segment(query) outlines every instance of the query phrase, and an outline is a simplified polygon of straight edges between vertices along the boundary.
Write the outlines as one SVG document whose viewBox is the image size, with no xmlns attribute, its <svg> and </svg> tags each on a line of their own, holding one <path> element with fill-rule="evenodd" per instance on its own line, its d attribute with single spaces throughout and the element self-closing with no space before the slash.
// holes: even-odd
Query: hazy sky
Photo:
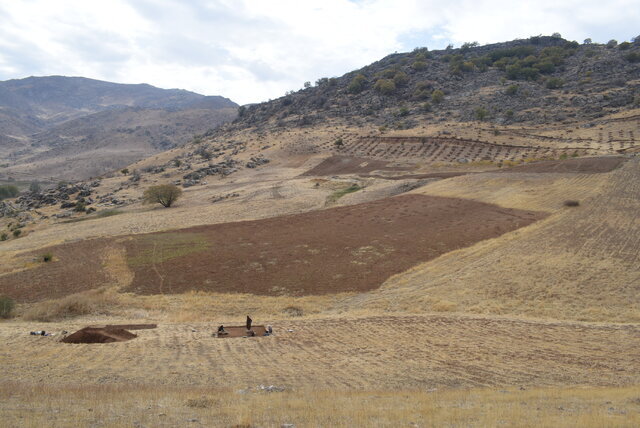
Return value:
<svg viewBox="0 0 640 428">
<path fill-rule="evenodd" d="M 124 83 L 146 83 L 165 88 L 182 88 L 209 95 L 222 95 L 242 104 L 276 98 L 320 77 L 338 76 L 395 52 L 409 51 L 418 46 L 439 49 L 452 42 L 456 47 L 467 41 L 477 41 L 481 44 L 556 32 L 568 39 L 582 42 L 587 36 L 598 42 L 629 40 L 640 33 L 640 0 L 574 0 L 502 1 L 480 0 L 363 0 L 359 1 L 337 0 L 209 0 L 0 0 L 0 80 L 45 75 L 74 75 Z"/>
</svg>

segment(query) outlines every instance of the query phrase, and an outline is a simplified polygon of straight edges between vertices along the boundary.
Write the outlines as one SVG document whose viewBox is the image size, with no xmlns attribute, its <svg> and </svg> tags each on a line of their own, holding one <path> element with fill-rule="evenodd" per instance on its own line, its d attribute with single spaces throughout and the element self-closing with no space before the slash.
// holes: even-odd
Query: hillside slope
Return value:
<svg viewBox="0 0 640 428">
<path fill-rule="evenodd" d="M 137 160 L 189 141 L 194 134 L 205 132 L 235 117 L 237 105 L 228 99 L 218 96 L 206 96 L 178 89 L 164 90 L 146 84 L 132 85 L 118 84 L 77 77 L 48 76 L 0 82 L 0 122 L 2 126 L 0 163 L 9 166 L 0 172 L 1 176 L 27 180 L 84 179 L 127 165 Z"/>
</svg>

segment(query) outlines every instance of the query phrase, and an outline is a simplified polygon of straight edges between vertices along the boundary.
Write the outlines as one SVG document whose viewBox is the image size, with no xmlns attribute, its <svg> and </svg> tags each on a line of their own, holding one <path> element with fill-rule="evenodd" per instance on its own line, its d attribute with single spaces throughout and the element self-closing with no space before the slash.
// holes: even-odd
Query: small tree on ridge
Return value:
<svg viewBox="0 0 640 428">
<path fill-rule="evenodd" d="M 171 184 L 164 184 L 149 187 L 144 193 L 143 198 L 145 203 L 159 203 L 168 209 L 182 194 L 182 190 L 175 185 Z"/>
</svg>

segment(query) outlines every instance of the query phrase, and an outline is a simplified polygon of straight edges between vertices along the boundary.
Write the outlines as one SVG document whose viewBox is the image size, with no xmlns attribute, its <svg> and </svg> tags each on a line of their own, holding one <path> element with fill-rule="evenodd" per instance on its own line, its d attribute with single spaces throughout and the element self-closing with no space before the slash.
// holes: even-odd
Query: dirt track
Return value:
<svg viewBox="0 0 640 428">
<path fill-rule="evenodd" d="M 512 173 L 604 173 L 609 172 L 618 167 L 625 161 L 625 157 L 586 157 L 581 158 L 551 161 L 543 161 L 501 170 L 501 172 Z"/>
</svg>

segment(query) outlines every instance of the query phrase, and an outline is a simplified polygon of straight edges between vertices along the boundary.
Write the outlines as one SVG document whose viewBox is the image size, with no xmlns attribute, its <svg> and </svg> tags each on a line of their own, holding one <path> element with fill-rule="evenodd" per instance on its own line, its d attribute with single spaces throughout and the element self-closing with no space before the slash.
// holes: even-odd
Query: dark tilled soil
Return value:
<svg viewBox="0 0 640 428">
<path fill-rule="evenodd" d="M 194 290 L 234 293 L 305 295 L 316 295 L 341 292 L 359 292 L 377 288 L 390 276 L 443 254 L 527 225 L 545 216 L 540 213 L 507 209 L 467 200 L 416 195 L 402 195 L 368 203 L 261 220 L 195 227 L 178 231 L 135 236 L 125 243 L 135 277 L 128 291 L 143 294 L 171 294 Z"/>
<path fill-rule="evenodd" d="M 501 172 L 510 173 L 602 173 L 609 172 L 618 167 L 625 161 L 625 157 L 588 157 L 584 158 L 579 158 L 563 160 L 538 162 L 501 170 Z"/>
<path fill-rule="evenodd" d="M 0 295 L 7 295 L 21 302 L 30 302 L 61 297 L 101 286 L 106 284 L 111 280 L 103 269 L 104 256 L 107 248 L 110 244 L 110 240 L 104 239 L 91 239 L 68 244 L 56 245 L 25 256 L 25 263 L 35 264 L 35 266 L 19 272 L 0 276 Z M 41 260 L 44 253 L 51 253 L 54 261 L 46 262 Z"/>
<path fill-rule="evenodd" d="M 546 216 L 542 213 L 508 209 L 468 200 L 420 195 L 401 195 L 367 203 L 261 220 L 201 226 L 187 229 L 131 236 L 127 239 L 95 239 L 60 245 L 44 250 L 54 253 L 54 261 L 20 272 L 0 276 L 0 294 L 6 294 L 21 302 L 30 302 L 60 297 L 112 283 L 114 279 L 105 272 L 104 255 L 113 245 L 125 245 L 129 268 L 134 272 L 134 279 L 126 291 L 142 294 L 175 294 L 193 290 L 229 293 L 250 293 L 260 295 L 318 295 L 342 292 L 361 292 L 377 288 L 388 278 L 417 264 L 449 252 L 527 225 Z"/>
<path fill-rule="evenodd" d="M 364 174 L 378 170 L 405 171 L 410 168 L 404 167 L 390 167 L 390 162 L 381 160 L 348 156 L 331 156 L 310 170 L 304 173 L 305 176 L 324 176 L 348 174 Z"/>
</svg>

